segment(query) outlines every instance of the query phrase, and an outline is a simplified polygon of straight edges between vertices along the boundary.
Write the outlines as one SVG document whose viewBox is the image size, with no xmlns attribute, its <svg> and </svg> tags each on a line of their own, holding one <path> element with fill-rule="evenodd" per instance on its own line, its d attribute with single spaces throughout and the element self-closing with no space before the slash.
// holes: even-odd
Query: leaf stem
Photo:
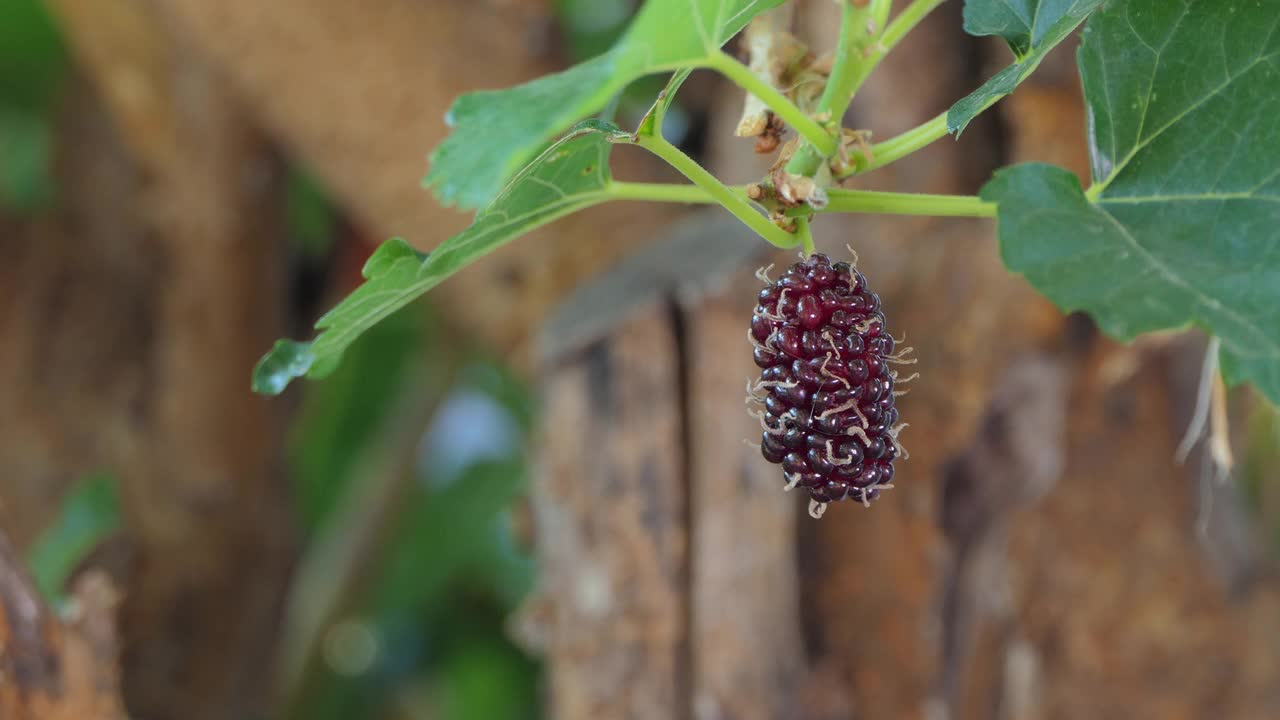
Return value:
<svg viewBox="0 0 1280 720">
<path fill-rule="evenodd" d="M 706 66 L 724 75 L 736 84 L 762 101 L 775 113 L 810 143 L 829 155 L 834 153 L 837 148 L 836 139 L 831 133 L 797 106 L 781 92 L 756 75 L 746 66 L 722 51 L 718 51 L 707 58 Z"/>
<path fill-rule="evenodd" d="M 838 177 L 844 177 L 880 168 L 919 150 L 947 135 L 947 113 L 943 112 L 930 120 L 897 136 L 871 146 L 870 161 L 862 156 L 858 156 L 853 168 Z"/>
<path fill-rule="evenodd" d="M 643 183 L 612 180 L 606 188 L 606 192 L 611 198 L 625 200 L 661 202 L 684 204 L 713 204 L 717 202 L 701 186 L 689 184 Z M 744 188 L 731 186 L 728 188 L 736 194 L 746 198 Z"/>
<path fill-rule="evenodd" d="M 861 46 L 867 39 L 869 25 L 876 9 L 874 3 L 862 8 L 846 1 L 843 6 L 837 46 L 832 70 L 817 107 L 817 114 L 828 113 L 837 124 L 852 99 L 860 62 Z"/>
<path fill-rule="evenodd" d="M 909 215 L 975 217 L 995 217 L 997 204 L 983 201 L 975 196 L 904 193 L 832 188 L 828 190 L 828 203 L 821 213 L 875 213 Z M 612 181 L 605 191 L 613 199 L 665 202 L 688 204 L 715 204 L 719 201 L 698 185 L 647 183 Z M 800 207 L 787 212 L 802 219 L 815 212 L 812 208 Z M 728 186 L 727 190 L 745 200 L 746 186 Z"/>
<path fill-rule="evenodd" d="M 661 135 L 666 114 L 673 101 L 680 87 L 692 72 L 692 68 L 681 68 L 674 72 L 647 115 L 642 120 L 637 130 L 637 134 L 654 134 Z"/>
<path fill-rule="evenodd" d="M 745 196 L 745 192 L 725 185 L 694 160 L 659 135 L 646 136 L 641 134 L 633 142 L 658 156 L 690 180 L 707 195 L 707 202 L 713 202 L 723 206 L 767 241 L 778 247 L 788 248 L 796 246 L 796 239 L 789 233 L 777 226 L 760 212 Z M 609 187 L 610 192 L 617 193 L 619 185 L 623 187 L 622 194 L 630 193 L 633 199 L 638 199 L 640 184 L 629 184 L 613 182 Z M 671 193 L 668 188 L 656 192 L 660 194 Z M 669 198 L 650 198 L 645 199 L 669 200 Z M 680 202 L 690 202 L 690 200 L 676 200 Z"/>
<path fill-rule="evenodd" d="M 828 203 L 823 213 L 876 213 L 910 215 L 980 217 L 996 217 L 996 203 L 986 202 L 975 196 L 909 193 L 840 189 L 828 189 Z M 807 207 L 796 209 L 805 213 L 812 212 Z"/>
</svg>

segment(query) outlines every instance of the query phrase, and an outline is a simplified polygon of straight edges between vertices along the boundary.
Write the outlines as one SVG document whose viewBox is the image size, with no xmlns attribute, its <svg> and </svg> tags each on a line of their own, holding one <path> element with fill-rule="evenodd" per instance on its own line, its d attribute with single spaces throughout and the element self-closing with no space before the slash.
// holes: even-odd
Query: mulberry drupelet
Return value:
<svg viewBox="0 0 1280 720">
<path fill-rule="evenodd" d="M 768 285 L 760 292 L 748 335 L 754 347 L 754 361 L 762 370 L 760 378 L 748 387 L 748 400 L 764 406 L 755 412 L 763 428 L 761 451 L 767 461 L 782 465 L 787 490 L 800 486 L 810 493 L 810 515 L 820 518 L 828 503 L 852 498 L 868 505 L 883 490 L 891 487 L 895 459 L 906 454 L 896 438 L 905 424 L 899 424 L 895 398 L 905 392 L 894 389 L 901 382 L 889 364 L 915 362 L 904 358 L 911 348 L 896 350 L 897 342 L 887 333 L 878 295 L 867 289 L 865 277 L 848 263 L 832 263 L 826 255 L 815 254 L 789 268 L 776 282 L 769 281 L 764 269 L 758 274 Z"/>
</svg>

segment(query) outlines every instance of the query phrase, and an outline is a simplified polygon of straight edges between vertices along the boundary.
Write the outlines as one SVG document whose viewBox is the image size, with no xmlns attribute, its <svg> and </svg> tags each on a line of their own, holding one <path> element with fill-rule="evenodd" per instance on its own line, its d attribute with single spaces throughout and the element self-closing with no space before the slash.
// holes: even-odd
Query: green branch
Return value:
<svg viewBox="0 0 1280 720">
<path fill-rule="evenodd" d="M 776 225 L 759 211 L 745 196 L 745 192 L 725 185 L 694 160 L 659 135 L 643 136 L 635 137 L 634 142 L 662 159 L 694 183 L 698 189 L 706 194 L 707 201 L 719 204 L 732 213 L 767 241 L 776 246 L 784 248 L 794 247 L 797 243 L 796 238 Z M 620 198 L 629 193 L 632 199 L 652 199 L 670 201 L 681 193 L 673 193 L 668 186 L 648 186 L 652 188 L 664 188 L 656 191 L 658 195 L 670 194 L 666 197 L 638 198 L 643 185 L 612 182 L 606 189 Z M 675 200 L 680 203 L 689 200 Z"/>
<path fill-rule="evenodd" d="M 853 167 L 838 177 L 842 178 L 880 168 L 915 152 L 948 135 L 946 119 L 948 113 L 944 112 L 930 120 L 897 136 L 871 146 L 869 160 L 864 156 L 856 156 Z"/>
<path fill-rule="evenodd" d="M 717 202 L 708 192 L 698 185 L 686 184 L 641 183 L 617 181 L 610 182 L 605 191 L 613 199 L 658 202 L 681 204 L 713 204 Z M 745 200 L 747 196 L 743 187 L 735 187 L 729 186 L 730 190 Z"/>
<path fill-rule="evenodd" d="M 973 196 L 903 193 L 832 188 L 828 190 L 828 203 L 820 213 L 874 213 L 908 215 L 978 217 L 995 217 L 996 205 Z M 719 204 L 719 200 L 697 185 L 615 182 L 606 187 L 606 193 L 614 199 L 692 204 Z M 746 186 L 722 187 L 745 202 L 747 197 Z M 808 207 L 799 207 L 788 211 L 789 216 L 806 217 L 816 211 Z"/>
<path fill-rule="evenodd" d="M 877 28 L 883 27 L 891 10 L 893 4 L 893 0 L 870 0 L 871 18 L 875 23 Z"/>
<path fill-rule="evenodd" d="M 872 6 L 856 7 L 850 3 L 843 3 L 841 22 L 832 70 L 818 103 L 816 114 L 834 124 L 838 132 L 844 114 L 853 96 L 858 79 L 857 66 L 861 59 L 861 52 L 867 40 L 867 25 L 872 16 Z M 813 177 L 824 163 L 836 153 L 838 146 L 822 147 L 812 143 L 804 146 L 791 158 L 786 167 L 786 172 L 798 176 Z"/>
<path fill-rule="evenodd" d="M 797 106 L 781 92 L 755 74 L 746 66 L 722 51 L 709 57 L 706 66 L 719 72 L 743 89 L 761 100 L 779 117 L 794 129 L 812 145 L 829 154 L 834 154 L 837 148 L 836 137 Z"/>
<path fill-rule="evenodd" d="M 975 196 L 967 196 L 838 189 L 828 189 L 828 203 L 822 213 L 875 213 L 908 215 L 978 217 L 996 217 L 996 203 L 986 202 Z M 797 208 L 803 213 L 812 212 L 807 208 Z"/>
<path fill-rule="evenodd" d="M 899 14 L 877 35 L 877 23 L 882 23 L 888 11 L 889 2 L 873 0 L 864 9 L 845 4 L 835 60 L 830 78 L 819 103 L 818 113 L 829 112 L 838 124 L 859 89 L 885 56 L 943 0 L 915 0 Z M 829 160 L 834 153 L 820 154 L 820 148 L 806 146 L 796 153 L 786 169 L 793 175 L 814 176 L 824 161 Z M 881 166 L 855 166 L 854 173 Z"/>
<path fill-rule="evenodd" d="M 853 97 L 863 45 L 869 41 L 868 28 L 872 26 L 874 6 L 858 7 L 846 2 L 843 8 L 837 46 L 831 74 L 818 103 L 817 110 L 818 115 L 825 114 L 838 125 Z"/>
</svg>

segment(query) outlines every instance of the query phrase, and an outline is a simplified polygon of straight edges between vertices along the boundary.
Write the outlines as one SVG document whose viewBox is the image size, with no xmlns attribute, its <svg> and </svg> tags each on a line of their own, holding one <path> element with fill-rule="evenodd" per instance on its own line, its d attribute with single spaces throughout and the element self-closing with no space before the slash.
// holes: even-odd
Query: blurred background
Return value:
<svg viewBox="0 0 1280 720">
<path fill-rule="evenodd" d="M 268 399 L 248 392 L 251 366 L 278 336 L 306 337 L 316 317 L 359 283 L 361 265 L 379 241 L 397 234 L 426 250 L 467 225 L 467 215 L 438 205 L 419 183 L 457 93 L 515 84 L 604 51 L 636 9 L 634 0 L 116 0 L 4 0 L 0 19 L 0 718 L 563 720 L 619 718 L 1280 718 L 1280 419 L 1249 391 L 1224 392 L 1203 379 L 1204 338 L 1169 334 L 1122 347 L 1100 336 L 1087 318 L 1062 315 L 1000 266 L 990 221 L 825 216 L 814 225 L 820 249 L 845 258 L 852 245 L 895 330 L 915 346 L 921 376 L 901 404 L 911 459 L 900 464 L 895 488 L 868 510 L 845 502 L 816 522 L 745 440 L 759 433 L 742 409 L 742 381 L 755 373 L 744 337 L 760 264 L 788 261 L 715 212 L 643 204 L 606 206 L 560 221 L 483 260 L 361 338 L 332 377 Z M 1069 41 L 1014 95 L 964 133 L 872 175 L 861 187 L 973 194 L 995 167 L 1020 160 L 1054 161 L 1087 177 L 1083 109 Z M 887 138 L 940 112 L 1007 61 L 1000 44 L 963 35 L 958 0 L 945 4 L 887 60 L 855 102 L 846 124 Z M 668 134 L 729 182 L 757 179 L 773 160 L 733 136 L 742 97 L 712 76 L 694 75 L 668 119 Z M 800 1 L 795 31 L 820 52 L 834 45 L 835 3 Z M 626 149 L 614 153 L 615 175 L 630 180 L 674 180 L 673 173 Z M 633 124 L 664 80 L 652 77 L 618 98 L 618 121 Z"/>
</svg>

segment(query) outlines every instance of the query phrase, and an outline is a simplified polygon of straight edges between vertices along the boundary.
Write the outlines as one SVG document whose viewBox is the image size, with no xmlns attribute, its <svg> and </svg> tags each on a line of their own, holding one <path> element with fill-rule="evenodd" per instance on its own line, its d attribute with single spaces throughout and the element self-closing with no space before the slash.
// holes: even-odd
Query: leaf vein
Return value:
<svg viewBox="0 0 1280 720">
<path fill-rule="evenodd" d="M 1108 184 L 1121 173 L 1137 154 L 1163 133 L 1225 90 L 1237 79 L 1262 62 L 1269 60 L 1274 56 L 1280 55 L 1280 51 L 1269 55 L 1256 58 L 1234 75 L 1228 75 L 1227 80 L 1200 99 L 1190 105 L 1153 132 L 1150 136 L 1139 141 L 1135 146 L 1115 168 L 1109 177 L 1104 182 Z"/>
<path fill-rule="evenodd" d="M 1169 282 L 1185 291 L 1199 302 L 1230 318 L 1244 328 L 1248 330 L 1258 344 L 1270 347 L 1269 355 L 1280 355 L 1280 344 L 1270 339 L 1264 331 L 1248 318 L 1242 316 L 1216 298 L 1200 290 L 1160 260 L 1135 238 L 1128 228 L 1116 218 L 1104 210 L 1098 209 L 1117 230 L 1129 246 L 1152 266 Z"/>
</svg>

